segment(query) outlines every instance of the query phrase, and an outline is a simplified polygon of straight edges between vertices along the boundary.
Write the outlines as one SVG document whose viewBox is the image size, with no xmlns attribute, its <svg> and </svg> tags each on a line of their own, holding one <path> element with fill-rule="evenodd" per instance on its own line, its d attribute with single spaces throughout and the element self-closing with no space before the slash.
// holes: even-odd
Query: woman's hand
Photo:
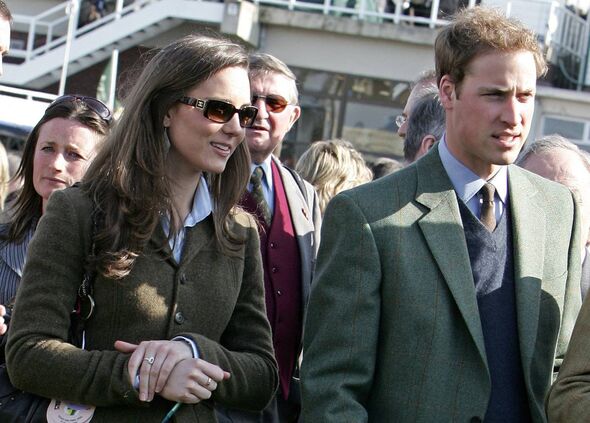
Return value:
<svg viewBox="0 0 590 423">
<path fill-rule="evenodd" d="M 139 377 L 139 396 L 141 401 L 151 401 L 154 397 L 155 393 L 160 393 L 166 384 L 171 373 L 177 364 L 184 360 L 192 358 L 192 351 L 189 345 L 182 341 L 174 341 L 162 340 L 160 341 L 146 341 L 142 342 L 138 345 L 121 341 L 115 341 L 115 348 L 119 351 L 125 353 L 132 353 L 128 363 L 128 371 L 131 382 L 133 385 L 137 374 Z"/>
<path fill-rule="evenodd" d="M 160 394 L 163 397 L 171 401 L 193 404 L 210 398 L 213 392 L 221 381 L 229 379 L 230 373 L 223 370 L 218 366 L 201 359 L 188 359 L 182 361 L 175 366 Z"/>
</svg>

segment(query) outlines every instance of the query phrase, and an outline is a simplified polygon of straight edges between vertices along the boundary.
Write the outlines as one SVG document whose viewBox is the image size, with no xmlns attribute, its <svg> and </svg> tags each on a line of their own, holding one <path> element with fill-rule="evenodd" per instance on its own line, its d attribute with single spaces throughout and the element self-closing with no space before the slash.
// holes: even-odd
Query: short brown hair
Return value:
<svg viewBox="0 0 590 423">
<path fill-rule="evenodd" d="M 250 54 L 249 61 L 250 62 L 249 71 L 250 80 L 256 79 L 268 73 L 274 73 L 282 75 L 293 81 L 291 89 L 291 95 L 293 97 L 288 100 L 293 104 L 298 104 L 298 93 L 296 77 L 295 75 L 284 62 L 272 55 L 265 53 L 257 53 Z"/>
<path fill-rule="evenodd" d="M 449 75 L 456 85 L 460 85 L 466 74 L 470 63 L 476 57 L 493 51 L 508 52 L 526 51 L 533 54 L 538 78 L 547 71 L 547 66 L 535 34 L 518 21 L 507 17 L 499 10 L 479 6 L 471 9 L 466 9 L 458 13 L 453 21 L 441 30 L 435 41 L 435 66 L 438 85 L 443 75 Z"/>
</svg>

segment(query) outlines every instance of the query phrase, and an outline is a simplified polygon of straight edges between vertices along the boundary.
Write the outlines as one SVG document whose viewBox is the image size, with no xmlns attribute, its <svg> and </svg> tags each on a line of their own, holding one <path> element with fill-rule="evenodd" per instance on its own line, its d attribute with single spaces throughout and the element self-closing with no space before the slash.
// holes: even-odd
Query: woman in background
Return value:
<svg viewBox="0 0 590 423">
<path fill-rule="evenodd" d="M 338 139 L 315 142 L 302 154 L 297 163 L 295 169 L 302 177 L 313 185 L 320 199 L 320 207 L 322 214 L 330 200 L 341 191 L 352 188 L 372 180 L 373 175 L 362 156 L 349 142 Z"/>
<path fill-rule="evenodd" d="M 258 110 L 250 104 L 247 51 L 229 40 L 190 35 L 162 49 L 146 65 L 126 101 L 123 114 L 81 184 L 53 195 L 29 249 L 26 270 L 18 293 L 7 344 L 7 365 L 15 387 L 47 397 L 91 405 L 92 422 L 161 422 L 169 410 L 176 411 L 175 422 L 215 422 L 214 404 L 260 411 L 271 399 L 279 381 L 264 304 L 263 277 L 256 223 L 252 217 L 235 207 L 249 180 L 249 154 L 243 142 L 246 128 L 253 123 Z M 93 283 L 94 313 L 86 325 L 86 350 L 67 343 L 71 312 L 88 258 L 97 275 Z"/>
<path fill-rule="evenodd" d="M 9 222 L 0 226 L 0 304 L 12 306 L 22 274 L 28 245 L 36 229 L 37 224 L 45 209 L 48 200 L 53 192 L 66 188 L 81 180 L 100 147 L 111 126 L 111 114 L 107 106 L 95 98 L 72 95 L 66 95 L 55 100 L 49 106 L 26 140 L 20 165 L 14 178 L 22 180 L 22 187 L 7 211 Z"/>
</svg>

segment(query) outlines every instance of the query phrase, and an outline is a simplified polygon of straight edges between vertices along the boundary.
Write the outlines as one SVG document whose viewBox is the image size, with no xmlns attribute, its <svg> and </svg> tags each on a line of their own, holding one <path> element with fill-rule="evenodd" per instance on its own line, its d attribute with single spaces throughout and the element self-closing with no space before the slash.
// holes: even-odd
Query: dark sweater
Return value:
<svg viewBox="0 0 590 423">
<path fill-rule="evenodd" d="M 514 276 L 512 236 L 510 215 L 507 208 L 493 233 L 489 232 L 471 212 L 463 202 L 459 201 L 460 208 L 475 286 L 492 388 L 485 419 L 486 423 L 499 422 L 506 423 L 510 422 L 519 423 L 531 421 L 521 362 L 518 338 Z"/>
</svg>

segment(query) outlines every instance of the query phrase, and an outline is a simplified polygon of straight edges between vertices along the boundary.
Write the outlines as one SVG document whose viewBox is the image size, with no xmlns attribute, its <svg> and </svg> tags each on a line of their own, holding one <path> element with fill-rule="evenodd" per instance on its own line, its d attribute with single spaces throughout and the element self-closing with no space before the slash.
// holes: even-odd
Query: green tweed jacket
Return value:
<svg viewBox="0 0 590 423">
<path fill-rule="evenodd" d="M 247 240 L 235 258 L 222 254 L 216 248 L 211 216 L 187 231 L 181 263 L 165 257 L 171 250 L 158 248 L 165 239 L 161 229 L 154 235 L 145 252 L 139 256 L 130 274 L 122 280 L 113 280 L 98 276 L 94 282 L 95 314 L 87 325 L 87 350 L 82 350 L 67 343 L 70 315 L 84 271 L 83 266 L 91 245 L 91 201 L 79 188 L 71 188 L 54 194 L 31 242 L 11 324 L 7 349 L 7 364 L 12 381 L 19 388 L 48 397 L 98 406 L 92 422 L 160 422 L 173 404 L 158 396 L 151 404 L 142 403 L 130 382 L 127 369 L 129 355 L 113 350 L 116 339 L 136 343 L 144 340 L 170 339 L 181 334 L 196 340 L 202 358 L 230 372 L 231 378 L 221 383 L 211 399 L 194 406 L 184 405 L 175 416 L 177 422 L 215 422 L 214 402 L 237 408 L 262 409 L 272 397 L 278 384 L 277 368 L 273 355 L 270 327 L 265 312 L 262 269 L 257 230 L 253 219 L 247 214 L 236 215 L 234 229 Z"/>
<path fill-rule="evenodd" d="M 305 423 L 354 422 L 475 422 L 483 420 L 490 394 L 491 385 L 473 279 L 456 193 L 441 163 L 437 147 L 422 159 L 397 173 L 338 195 L 329 205 L 324 216 L 322 238 L 306 322 L 302 374 L 303 414 Z M 580 277 L 579 224 L 573 197 L 567 189 L 514 166 L 509 166 L 509 198 L 512 221 L 517 325 L 523 374 L 533 422 L 546 422 L 543 403 L 551 382 L 554 364 L 559 364 L 567 346 L 580 304 Z"/>
</svg>

